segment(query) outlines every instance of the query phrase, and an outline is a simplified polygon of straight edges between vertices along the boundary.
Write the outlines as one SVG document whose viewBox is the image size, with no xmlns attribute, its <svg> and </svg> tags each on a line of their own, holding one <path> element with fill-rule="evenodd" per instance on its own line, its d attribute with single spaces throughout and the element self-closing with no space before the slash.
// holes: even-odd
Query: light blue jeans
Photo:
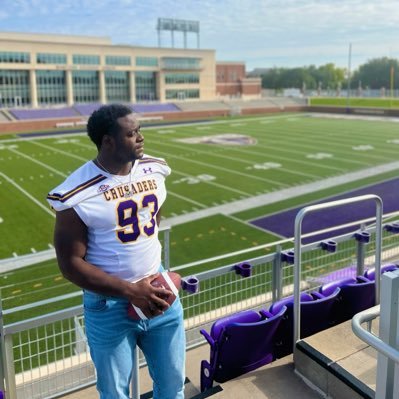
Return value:
<svg viewBox="0 0 399 399">
<path fill-rule="evenodd" d="M 171 307 L 162 315 L 146 320 L 135 321 L 127 316 L 128 301 L 122 298 L 109 297 L 90 292 L 85 290 L 83 298 L 86 331 L 92 359 L 95 365 L 97 376 L 97 389 L 100 394 L 100 399 L 128 399 L 134 361 L 134 350 L 137 345 L 144 353 L 153 382 L 153 399 L 184 399 L 185 364 L 185 334 L 183 320 L 183 312 L 179 297 L 175 300 Z"/>
</svg>

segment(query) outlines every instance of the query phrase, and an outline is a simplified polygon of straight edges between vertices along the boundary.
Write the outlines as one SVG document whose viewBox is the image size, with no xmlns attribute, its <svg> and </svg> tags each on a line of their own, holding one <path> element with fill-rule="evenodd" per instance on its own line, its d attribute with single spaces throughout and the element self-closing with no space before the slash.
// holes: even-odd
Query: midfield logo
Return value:
<svg viewBox="0 0 399 399">
<path fill-rule="evenodd" d="M 243 146 L 252 145 L 256 144 L 256 139 L 246 135 L 233 133 L 224 133 L 226 134 L 213 135 L 187 138 L 179 139 L 176 141 L 192 144 L 214 144 L 218 145 L 239 146 Z"/>
</svg>

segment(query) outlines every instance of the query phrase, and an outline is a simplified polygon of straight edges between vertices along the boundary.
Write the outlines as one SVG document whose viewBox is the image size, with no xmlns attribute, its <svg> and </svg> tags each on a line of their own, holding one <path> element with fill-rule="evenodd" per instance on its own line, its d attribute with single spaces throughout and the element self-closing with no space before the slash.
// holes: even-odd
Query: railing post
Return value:
<svg viewBox="0 0 399 399">
<path fill-rule="evenodd" d="M 282 265 L 281 258 L 281 252 L 282 248 L 281 245 L 277 245 L 276 248 L 275 257 L 273 261 L 272 278 L 272 301 L 273 303 L 281 299 L 282 289 L 282 276 L 281 263 Z"/>
<path fill-rule="evenodd" d="M 7 399 L 17 399 L 16 383 L 15 378 L 14 360 L 13 349 L 12 334 L 8 334 L 4 336 L 5 352 L 5 361 L 4 365 L 6 374 L 5 376 L 6 382 Z"/>
<path fill-rule="evenodd" d="M 365 253 L 365 246 L 366 244 L 360 240 L 357 240 L 357 253 L 356 272 L 358 276 L 363 275 L 364 271 Z M 362 224 L 361 229 L 361 231 L 365 230 L 365 226 L 366 225 Z"/>
<path fill-rule="evenodd" d="M 2 303 L 1 294 L 0 296 L 0 391 L 4 392 L 5 390 L 5 368 L 4 366 L 6 362 L 5 348 L 4 333 L 4 325 L 3 316 Z M 0 292 L 1 293 L 1 289 Z"/>
<path fill-rule="evenodd" d="M 163 230 L 162 229 L 163 235 L 163 265 L 165 269 L 166 270 L 170 270 L 170 227 L 168 227 Z"/>
<path fill-rule="evenodd" d="M 140 369 L 139 360 L 139 350 L 137 346 L 136 347 L 133 354 L 133 370 L 131 383 L 131 387 L 132 399 L 140 399 L 140 388 L 139 367 Z"/>
<path fill-rule="evenodd" d="M 398 304 L 399 286 L 399 273 L 395 271 L 384 273 L 381 277 L 381 301 L 380 314 L 379 337 L 390 346 L 399 350 L 399 339 L 398 335 L 399 329 L 399 308 Z M 379 352 L 378 355 L 376 386 L 376 399 L 395 399 L 399 397 L 398 378 L 399 380 L 399 369 L 393 360 Z M 379 277 L 376 274 L 376 279 Z"/>
</svg>

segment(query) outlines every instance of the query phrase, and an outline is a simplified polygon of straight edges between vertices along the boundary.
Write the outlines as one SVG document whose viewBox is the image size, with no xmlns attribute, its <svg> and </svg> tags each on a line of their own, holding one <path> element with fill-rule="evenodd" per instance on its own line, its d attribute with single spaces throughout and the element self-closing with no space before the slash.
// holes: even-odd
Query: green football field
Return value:
<svg viewBox="0 0 399 399">
<path fill-rule="evenodd" d="M 397 170 L 375 175 L 366 171 L 396 160 L 399 147 L 399 125 L 394 121 L 342 119 L 313 117 L 306 114 L 281 114 L 272 116 L 219 120 L 214 122 L 161 127 L 144 129 L 146 153 L 166 159 L 173 171 L 167 180 L 168 198 L 163 210 L 164 223 L 180 218 L 184 221 L 172 226 L 170 243 L 172 267 L 273 242 L 281 238 L 250 225 L 249 220 L 369 184 L 397 176 Z M 0 140 L 0 259 L 9 258 L 49 249 L 52 244 L 54 215 L 45 201 L 46 194 L 57 185 L 72 171 L 96 155 L 95 147 L 83 133 L 74 135 L 60 135 L 49 137 L 9 138 Z M 7 308 L 69 292 L 75 289 L 60 276 L 54 259 L 22 270 L 8 272 L 0 276 L 1 295 Z M 322 190 L 317 188 L 318 183 L 328 178 L 346 175 L 356 171 L 365 171 L 362 178 Z M 270 204 L 262 203 L 263 195 L 291 189 L 286 198 Z M 314 190 L 301 196 L 296 194 L 297 188 L 314 182 Z M 264 248 L 250 255 L 265 253 Z M 235 204 L 244 204 L 244 210 Z"/>
</svg>

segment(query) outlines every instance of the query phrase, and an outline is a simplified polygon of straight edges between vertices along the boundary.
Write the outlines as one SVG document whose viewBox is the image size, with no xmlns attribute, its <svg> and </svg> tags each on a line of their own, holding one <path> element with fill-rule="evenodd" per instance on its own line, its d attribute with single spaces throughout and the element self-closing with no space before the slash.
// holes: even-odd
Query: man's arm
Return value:
<svg viewBox="0 0 399 399">
<path fill-rule="evenodd" d="M 153 287 L 150 283 L 158 275 L 153 275 L 143 279 L 136 283 L 131 283 L 114 276 L 109 275 L 99 268 L 89 263 L 84 260 L 87 248 L 87 227 L 72 208 L 63 211 L 57 212 L 54 235 L 54 241 L 57 258 L 60 269 L 65 278 L 82 288 L 100 293 L 106 295 L 123 297 L 127 298 L 130 302 L 142 309 L 146 316 L 151 317 L 155 316 L 161 313 L 169 307 L 168 303 L 158 296 L 166 296 L 170 292 L 162 288 Z"/>
<path fill-rule="evenodd" d="M 158 227 L 160 226 L 161 218 L 161 212 L 162 208 L 163 207 L 159 208 L 157 213 L 156 216 L 156 222 Z"/>
</svg>

